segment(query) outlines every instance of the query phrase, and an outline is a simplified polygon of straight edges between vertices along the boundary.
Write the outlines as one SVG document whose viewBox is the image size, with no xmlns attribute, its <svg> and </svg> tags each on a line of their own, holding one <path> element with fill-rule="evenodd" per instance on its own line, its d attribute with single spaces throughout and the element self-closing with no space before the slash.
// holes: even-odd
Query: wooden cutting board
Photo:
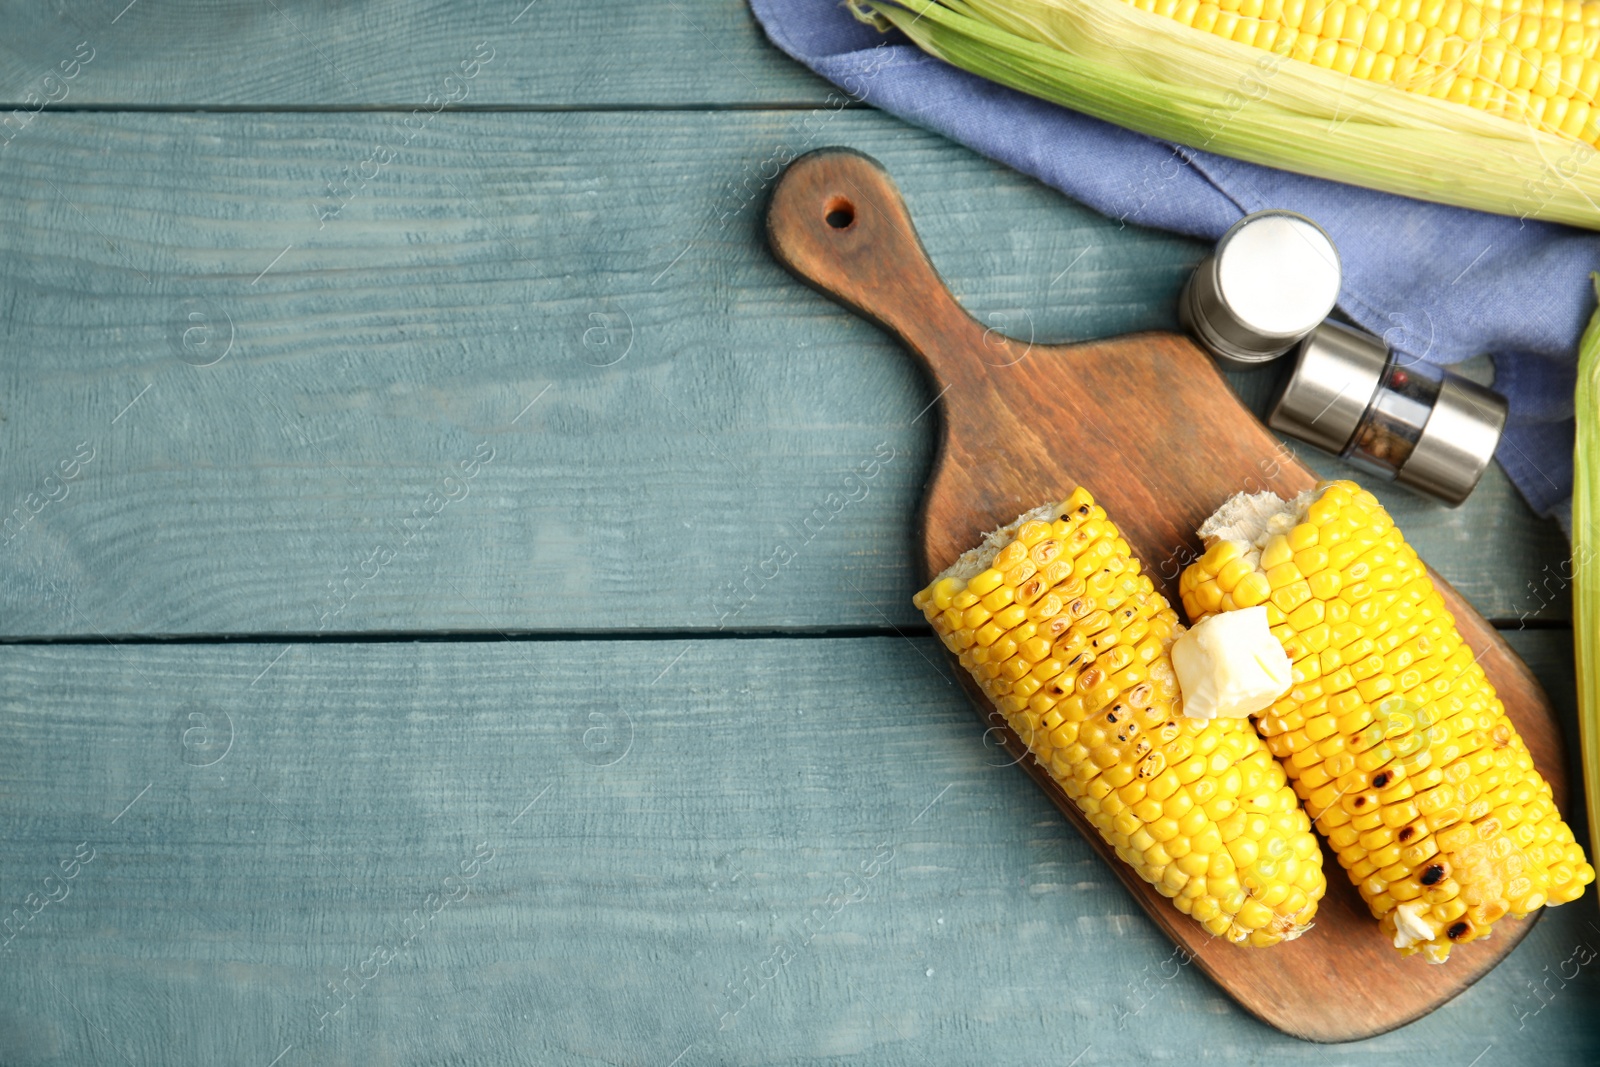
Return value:
<svg viewBox="0 0 1600 1067">
<path fill-rule="evenodd" d="M 1081 482 L 1105 508 L 1170 601 L 1177 605 L 1176 576 L 1199 547 L 1192 531 L 1227 497 L 1244 489 L 1293 496 L 1317 481 L 1236 397 L 1209 357 L 1182 335 L 1152 332 L 1080 344 L 1024 344 L 989 329 L 963 311 L 931 264 L 893 181 L 876 161 L 848 149 L 822 149 L 793 161 L 774 189 L 766 216 L 769 241 L 776 258 L 801 279 L 897 336 L 925 368 L 938 392 L 939 445 L 925 492 L 921 528 L 923 577 L 930 578 L 990 531 L 1038 504 L 1059 501 Z M 1513 949 L 1537 919 L 1500 921 L 1492 938 L 1456 947 L 1444 966 L 1399 956 L 1386 942 L 1345 873 L 1323 845 L 1329 889 L 1310 932 L 1294 942 L 1251 950 L 1213 938 L 1123 864 L 1033 758 L 960 665 L 955 672 L 1013 755 L 1110 864 L 1145 910 L 1200 967 L 1247 1011 L 1284 1032 L 1313 1041 L 1349 1041 L 1383 1033 L 1425 1015 L 1467 988 Z M 1559 729 L 1548 699 L 1530 672 L 1492 627 L 1436 573 L 1432 575 L 1466 640 L 1475 650 L 1539 767 L 1564 805 L 1565 786 Z"/>
</svg>

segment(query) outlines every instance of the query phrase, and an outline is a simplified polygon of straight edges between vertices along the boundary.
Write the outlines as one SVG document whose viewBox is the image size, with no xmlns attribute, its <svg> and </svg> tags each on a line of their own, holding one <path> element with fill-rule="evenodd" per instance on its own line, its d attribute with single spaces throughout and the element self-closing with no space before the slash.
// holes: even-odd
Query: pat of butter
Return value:
<svg viewBox="0 0 1600 1067">
<path fill-rule="evenodd" d="M 1415 903 L 1406 903 L 1398 906 L 1395 913 L 1396 932 L 1393 943 L 1395 947 L 1402 949 L 1433 940 L 1437 935 L 1436 930 L 1425 920 L 1421 917 L 1421 912 L 1426 910 L 1426 905 Z"/>
<path fill-rule="evenodd" d="M 1293 685 L 1292 666 L 1279 641 L 1271 633 L 1265 605 L 1223 613 L 1207 618 L 1177 638 L 1171 648 L 1171 658 L 1183 698 L 1183 713 L 1190 717 L 1208 719 L 1223 717 L 1241 718 L 1267 708 Z"/>
</svg>

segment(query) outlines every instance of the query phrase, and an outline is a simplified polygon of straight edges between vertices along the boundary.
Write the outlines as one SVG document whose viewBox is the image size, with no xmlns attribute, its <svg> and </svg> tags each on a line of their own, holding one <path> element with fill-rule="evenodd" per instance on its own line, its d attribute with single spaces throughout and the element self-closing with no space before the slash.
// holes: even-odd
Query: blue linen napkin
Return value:
<svg viewBox="0 0 1600 1067">
<path fill-rule="evenodd" d="M 1600 268 L 1600 233 L 1437 205 L 1241 162 L 1155 140 L 985 81 L 926 55 L 898 34 L 885 35 L 855 19 L 840 0 L 749 0 L 772 43 L 857 99 L 934 131 L 1038 179 L 1109 216 L 1214 241 L 1243 214 L 1270 207 L 1300 211 L 1326 228 L 1339 247 L 1345 273 L 1339 306 L 1345 315 L 1407 355 L 1446 365 L 1488 352 L 1494 359 L 1496 388 L 1510 400 L 1511 415 L 1496 457 L 1536 513 L 1557 518 L 1570 530 L 1576 343 L 1594 305 L 1589 273 Z"/>
</svg>

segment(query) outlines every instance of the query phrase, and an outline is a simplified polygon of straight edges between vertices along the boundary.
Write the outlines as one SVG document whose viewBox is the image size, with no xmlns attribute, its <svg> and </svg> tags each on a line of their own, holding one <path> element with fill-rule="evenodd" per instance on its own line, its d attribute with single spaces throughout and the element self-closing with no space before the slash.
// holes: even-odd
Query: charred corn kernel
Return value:
<svg viewBox="0 0 1600 1067">
<path fill-rule="evenodd" d="M 1308 925 L 1325 888 L 1317 843 L 1292 788 L 1247 719 L 1187 719 L 1174 711 L 1180 697 L 1168 650 L 1178 632 L 1177 617 L 1146 575 L 1113 524 L 1081 488 L 1055 509 L 1037 509 L 985 542 L 912 598 L 1037 760 L 1125 861 L 1180 908 L 1235 944 L 1259 946 L 1297 937 Z M 1229 565 L 1246 574 L 1249 566 L 1226 550 L 1210 553 L 1194 566 L 1212 588 Z M 1054 598 L 1057 614 L 1028 619 L 1028 610 Z M 1037 569 L 1013 579 L 1025 558 Z"/>
<path fill-rule="evenodd" d="M 1296 660 L 1296 686 L 1259 718 L 1258 727 L 1304 801 L 1306 813 L 1326 836 L 1388 938 L 1406 955 L 1421 951 L 1441 963 L 1454 943 L 1488 937 L 1497 918 L 1573 900 L 1595 876 L 1550 799 L 1552 794 L 1419 561 L 1376 500 L 1350 482 L 1332 482 L 1287 504 L 1267 494 L 1235 498 L 1202 527 L 1202 537 L 1229 540 L 1237 590 L 1256 577 L 1273 585 L 1273 602 L 1286 613 L 1277 635 L 1286 648 L 1323 644 L 1326 651 Z M 1190 567 L 1187 603 L 1201 604 L 1217 578 L 1198 563 Z M 1308 585 L 1308 597 L 1290 609 L 1275 598 L 1297 585 Z M 1339 585 L 1317 581 L 1333 569 L 1341 570 Z M 1294 536 L 1304 544 L 1287 560 Z"/>
</svg>

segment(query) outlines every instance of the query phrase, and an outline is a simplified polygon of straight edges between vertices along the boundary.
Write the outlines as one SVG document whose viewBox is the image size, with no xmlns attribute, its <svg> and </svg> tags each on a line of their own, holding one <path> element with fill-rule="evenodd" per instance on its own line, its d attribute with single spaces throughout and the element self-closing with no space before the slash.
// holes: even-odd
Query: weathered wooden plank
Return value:
<svg viewBox="0 0 1600 1067">
<path fill-rule="evenodd" d="M 1491 1046 L 1496 1062 L 1593 1063 L 1600 992 L 1594 963 L 1531 990 L 1596 938 L 1590 901 L 1554 910 L 1502 966 L 1436 1015 L 1386 1036 L 1329 1053 L 1260 1026 L 1180 961 L 1083 842 L 1018 770 L 997 764 L 964 695 L 944 678 L 932 639 L 795 639 L 314 645 L 59 646 L 0 647 L 0 905 L 31 915 L 0 952 L 0 1058 L 9 1063 L 271 1063 L 379 1062 L 652 1063 L 1072 1063 L 1467 1064 Z M 1571 670 L 1564 632 L 1518 637 L 1547 678 Z"/>
<path fill-rule="evenodd" d="M 7 356 L 0 371 L 0 587 L 5 635 L 868 626 L 913 624 L 910 531 L 932 440 L 931 394 L 904 353 L 877 331 L 794 281 L 771 261 L 756 226 L 765 165 L 777 146 L 840 141 L 880 156 L 901 184 L 934 259 L 975 315 L 1025 338 L 1086 338 L 1172 324 L 1171 303 L 1199 248 L 1191 241 L 1120 226 L 946 142 L 875 113 L 845 111 L 805 123 L 789 113 L 442 115 L 368 182 L 327 199 L 328 178 L 362 158 L 387 118 L 370 115 L 45 114 L 28 129 L 25 151 L 0 155 L 0 305 Z M 1533 520 L 1496 470 L 1464 509 L 1449 512 L 1396 491 L 1380 491 L 1423 554 L 1489 616 L 1565 618 L 1566 591 L 1530 591 L 1565 550 L 1553 525 Z"/>
<path fill-rule="evenodd" d="M 432 95 L 466 106 L 562 106 L 821 103 L 831 88 L 768 43 L 743 0 L 686 0 L 656 5 L 604 0 L 582 4 L 471 0 L 326 5 L 312 2 L 228 0 L 200 5 L 102 0 L 66 5 L 41 5 L 9 0 L 0 6 L 0 107 L 29 109 L 46 100 L 63 106 L 102 105 L 326 107 L 422 105 Z"/>
</svg>

